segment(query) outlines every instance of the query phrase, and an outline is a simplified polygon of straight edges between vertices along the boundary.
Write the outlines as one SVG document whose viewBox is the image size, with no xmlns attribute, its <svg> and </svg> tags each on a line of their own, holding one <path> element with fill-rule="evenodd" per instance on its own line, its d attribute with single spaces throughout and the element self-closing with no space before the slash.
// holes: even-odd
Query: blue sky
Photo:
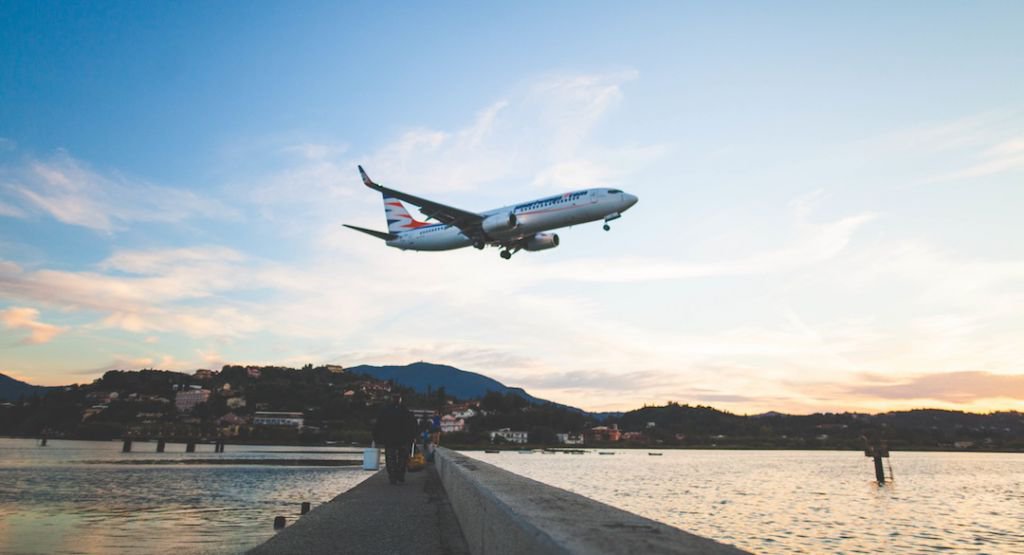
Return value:
<svg viewBox="0 0 1024 555">
<path fill-rule="evenodd" d="M 426 359 L 475 370 L 548 398 L 590 409 L 622 409 L 674 399 L 740 411 L 882 410 L 928 406 L 984 410 L 1024 407 L 1024 182 L 1024 43 L 1020 3 L 679 3 L 482 6 L 477 4 L 75 3 L 11 2 L 0 11 L 0 371 L 43 385 L 88 381 L 110 368 L 193 369 L 231 363 L 403 363 Z M 358 183 L 357 163 L 383 184 L 477 211 L 571 189 L 616 185 L 641 199 L 607 234 L 597 224 L 564 230 L 560 248 L 503 261 L 493 252 L 406 253 L 340 227 L 341 222 L 383 229 L 381 199 Z"/>
</svg>

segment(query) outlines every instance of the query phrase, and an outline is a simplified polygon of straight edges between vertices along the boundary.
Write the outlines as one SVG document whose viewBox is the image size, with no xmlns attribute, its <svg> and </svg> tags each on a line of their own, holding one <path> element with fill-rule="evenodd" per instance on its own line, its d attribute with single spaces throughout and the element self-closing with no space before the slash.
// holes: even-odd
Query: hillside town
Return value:
<svg viewBox="0 0 1024 555">
<path fill-rule="evenodd" d="M 407 406 L 421 422 L 437 420 L 446 445 L 470 448 L 494 445 L 525 446 L 588 446 L 795 449 L 862 449 L 867 438 L 882 438 L 895 448 L 1016 451 L 1024 449 L 1024 415 L 1013 411 L 980 415 L 953 411 L 925 410 L 879 414 L 835 413 L 795 416 L 776 413 L 742 416 L 702 406 L 681 405 L 673 402 L 622 413 L 600 415 L 524 396 L 514 391 L 488 391 L 476 398 L 460 399 L 446 393 L 444 385 L 422 391 L 332 365 L 307 365 L 298 369 L 272 366 L 228 365 L 219 370 L 199 369 L 191 373 L 156 370 L 110 371 L 89 384 L 46 389 L 46 393 L 0 402 L 0 435 L 110 440 L 119 438 L 166 439 L 198 438 L 239 443 L 313 444 L 370 444 L 374 419 L 393 392 L 401 393 Z"/>
</svg>

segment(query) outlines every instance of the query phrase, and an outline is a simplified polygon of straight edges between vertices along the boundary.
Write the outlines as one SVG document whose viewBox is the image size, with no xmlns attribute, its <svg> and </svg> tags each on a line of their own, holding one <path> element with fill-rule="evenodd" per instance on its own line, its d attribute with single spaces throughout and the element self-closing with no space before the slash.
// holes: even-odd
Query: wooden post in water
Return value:
<svg viewBox="0 0 1024 555">
<path fill-rule="evenodd" d="M 274 520 L 274 530 L 284 528 L 286 524 L 286 520 L 284 516 L 276 516 Z"/>
<path fill-rule="evenodd" d="M 310 502 L 302 502 L 301 507 L 301 515 L 305 515 L 306 514 L 310 511 Z"/>
<path fill-rule="evenodd" d="M 165 451 L 166 445 L 166 441 L 162 438 L 158 440 L 156 450 L 157 453 L 164 453 Z"/>
<path fill-rule="evenodd" d="M 47 445 L 47 437 L 44 436 L 39 439 L 39 446 L 44 447 L 48 446 Z"/>
<path fill-rule="evenodd" d="M 196 442 L 193 440 L 187 440 L 186 447 L 186 453 L 194 453 L 196 449 Z"/>
<path fill-rule="evenodd" d="M 884 468 L 881 459 L 889 457 L 889 450 L 886 444 L 882 441 L 878 441 L 873 443 L 869 443 L 865 449 L 864 455 L 873 459 L 876 480 L 879 485 L 885 485 L 886 479 Z"/>
<path fill-rule="evenodd" d="M 223 453 L 225 450 L 225 441 L 221 439 L 217 439 L 215 445 L 215 453 Z"/>
<path fill-rule="evenodd" d="M 131 452 L 132 448 L 132 440 L 130 439 L 124 439 L 123 442 L 122 452 L 127 453 Z"/>
</svg>

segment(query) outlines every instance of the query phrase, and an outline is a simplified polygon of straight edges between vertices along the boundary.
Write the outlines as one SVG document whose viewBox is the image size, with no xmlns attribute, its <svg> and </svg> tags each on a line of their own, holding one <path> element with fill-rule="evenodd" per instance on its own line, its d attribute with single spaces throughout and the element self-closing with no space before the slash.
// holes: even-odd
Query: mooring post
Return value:
<svg viewBox="0 0 1024 555">
<path fill-rule="evenodd" d="M 166 441 L 163 439 L 159 439 L 157 443 L 156 452 L 159 453 L 164 453 L 165 451 L 166 445 Z"/>
<path fill-rule="evenodd" d="M 302 502 L 301 507 L 301 515 L 305 515 L 306 514 L 310 511 L 310 502 Z"/>
<path fill-rule="evenodd" d="M 215 444 L 215 453 L 223 453 L 225 450 L 225 441 L 223 440 L 217 440 Z"/>
<path fill-rule="evenodd" d="M 882 456 L 876 452 L 873 457 L 876 479 L 879 485 L 884 485 L 886 480 L 885 478 L 885 474 L 882 462 Z"/>
<path fill-rule="evenodd" d="M 196 449 L 196 442 L 192 440 L 188 440 L 186 444 L 186 453 L 194 453 Z"/>
<path fill-rule="evenodd" d="M 44 447 L 48 446 L 47 445 L 47 438 L 44 436 L 45 437 L 41 437 L 39 441 L 39 446 Z"/>
<path fill-rule="evenodd" d="M 125 453 L 131 452 L 132 448 L 132 440 L 130 439 L 124 439 L 123 442 L 122 452 Z"/>
<path fill-rule="evenodd" d="M 889 451 L 887 445 L 881 441 L 877 441 L 873 443 L 868 442 L 864 454 L 873 459 L 876 480 L 879 485 L 885 485 L 886 481 L 884 468 L 881 459 L 889 457 Z M 866 436 L 865 441 L 867 442 Z"/>
<path fill-rule="evenodd" d="M 279 529 L 284 528 L 286 524 L 286 520 L 284 516 L 276 516 L 274 520 L 274 529 Z"/>
</svg>

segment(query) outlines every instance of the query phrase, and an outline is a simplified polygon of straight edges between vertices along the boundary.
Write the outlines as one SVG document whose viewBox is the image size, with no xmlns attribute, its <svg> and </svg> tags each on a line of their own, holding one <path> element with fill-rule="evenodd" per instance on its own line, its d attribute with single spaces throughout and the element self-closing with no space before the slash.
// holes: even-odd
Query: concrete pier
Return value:
<svg viewBox="0 0 1024 555">
<path fill-rule="evenodd" d="M 731 555 L 746 552 L 509 472 L 440 447 L 435 454 L 435 463 L 421 472 L 408 474 L 405 485 L 390 485 L 383 470 L 351 490 L 318 507 L 248 553 L 257 555 L 337 553 L 496 554 L 613 554 L 652 553 Z"/>
<path fill-rule="evenodd" d="M 356 487 L 313 509 L 263 544 L 249 551 L 253 555 L 304 555 L 346 553 L 439 555 L 468 555 L 468 549 L 434 467 L 428 467 L 424 471 L 406 474 L 406 484 L 390 485 L 385 471 L 378 472 Z"/>
<path fill-rule="evenodd" d="M 439 447 L 435 455 L 437 469 L 471 552 L 475 554 L 614 554 L 655 553 L 729 555 L 747 553 L 740 549 L 711 540 L 512 473 L 488 464 Z"/>
</svg>

